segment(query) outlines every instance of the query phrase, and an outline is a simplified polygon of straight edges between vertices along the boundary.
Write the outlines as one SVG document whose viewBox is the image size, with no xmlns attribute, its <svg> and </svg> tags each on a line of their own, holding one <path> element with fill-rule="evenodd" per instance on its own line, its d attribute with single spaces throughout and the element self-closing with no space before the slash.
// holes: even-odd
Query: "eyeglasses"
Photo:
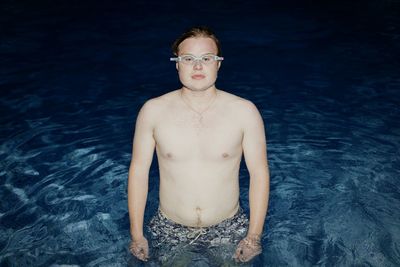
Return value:
<svg viewBox="0 0 400 267">
<path fill-rule="evenodd" d="M 209 65 L 215 62 L 216 61 L 221 61 L 225 58 L 210 54 L 206 54 L 208 55 L 205 55 L 198 57 L 191 55 L 184 55 L 177 57 L 170 58 L 170 61 L 180 62 L 186 65 L 194 65 L 196 62 L 197 61 L 205 65 Z"/>
</svg>

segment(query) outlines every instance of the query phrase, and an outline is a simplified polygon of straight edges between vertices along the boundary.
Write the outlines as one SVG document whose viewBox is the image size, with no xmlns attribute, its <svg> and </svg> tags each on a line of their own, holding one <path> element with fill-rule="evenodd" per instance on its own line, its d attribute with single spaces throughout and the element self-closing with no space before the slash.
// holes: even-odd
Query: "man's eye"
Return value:
<svg viewBox="0 0 400 267">
<path fill-rule="evenodd" d="M 202 60 L 205 62 L 207 62 L 212 61 L 213 57 L 211 56 L 204 56 Z"/>
<path fill-rule="evenodd" d="M 192 57 L 183 57 L 182 60 L 186 62 L 190 62 L 194 60 L 193 59 Z"/>
</svg>

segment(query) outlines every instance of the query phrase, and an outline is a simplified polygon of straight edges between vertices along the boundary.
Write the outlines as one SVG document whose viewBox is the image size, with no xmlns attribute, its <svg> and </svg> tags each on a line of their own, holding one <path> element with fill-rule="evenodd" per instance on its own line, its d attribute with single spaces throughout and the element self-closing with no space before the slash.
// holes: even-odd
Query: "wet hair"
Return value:
<svg viewBox="0 0 400 267">
<path fill-rule="evenodd" d="M 221 50 L 220 43 L 213 31 L 209 28 L 205 26 L 196 26 L 187 30 L 179 37 L 175 40 L 172 46 L 172 51 L 174 55 L 178 55 L 179 51 L 179 45 L 185 40 L 189 38 L 196 37 L 202 37 L 211 38 L 215 43 L 217 47 L 217 55 L 220 56 L 222 55 Z"/>
</svg>

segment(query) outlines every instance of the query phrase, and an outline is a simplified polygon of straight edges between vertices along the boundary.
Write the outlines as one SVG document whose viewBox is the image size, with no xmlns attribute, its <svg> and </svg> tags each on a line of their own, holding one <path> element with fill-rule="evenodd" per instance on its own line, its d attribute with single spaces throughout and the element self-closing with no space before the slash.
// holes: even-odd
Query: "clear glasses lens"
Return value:
<svg viewBox="0 0 400 267">
<path fill-rule="evenodd" d="M 194 65 L 196 61 L 198 61 L 203 64 L 205 65 L 209 65 L 215 62 L 215 61 L 219 61 L 223 60 L 223 58 L 213 55 L 204 55 L 200 57 L 196 57 L 192 55 L 184 55 L 179 57 L 174 60 L 182 63 L 186 65 Z"/>
</svg>

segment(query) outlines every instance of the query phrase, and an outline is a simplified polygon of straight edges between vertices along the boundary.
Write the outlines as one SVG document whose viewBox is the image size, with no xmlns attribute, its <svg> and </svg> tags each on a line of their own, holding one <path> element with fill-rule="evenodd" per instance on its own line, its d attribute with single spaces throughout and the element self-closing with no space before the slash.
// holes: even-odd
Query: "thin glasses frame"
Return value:
<svg viewBox="0 0 400 267">
<path fill-rule="evenodd" d="M 190 65 L 194 65 L 196 62 L 196 61 L 200 62 L 205 65 L 213 63 L 215 61 L 221 61 L 225 59 L 216 55 L 211 54 L 207 54 L 198 57 L 193 55 L 184 55 L 176 57 L 172 57 L 171 56 L 170 61 L 181 62 L 184 64 Z M 214 60 L 212 61 L 207 62 L 203 60 L 206 57 L 210 57 Z M 192 59 L 192 61 L 188 62 L 183 61 L 184 58 L 186 58 L 188 57 Z"/>
</svg>

